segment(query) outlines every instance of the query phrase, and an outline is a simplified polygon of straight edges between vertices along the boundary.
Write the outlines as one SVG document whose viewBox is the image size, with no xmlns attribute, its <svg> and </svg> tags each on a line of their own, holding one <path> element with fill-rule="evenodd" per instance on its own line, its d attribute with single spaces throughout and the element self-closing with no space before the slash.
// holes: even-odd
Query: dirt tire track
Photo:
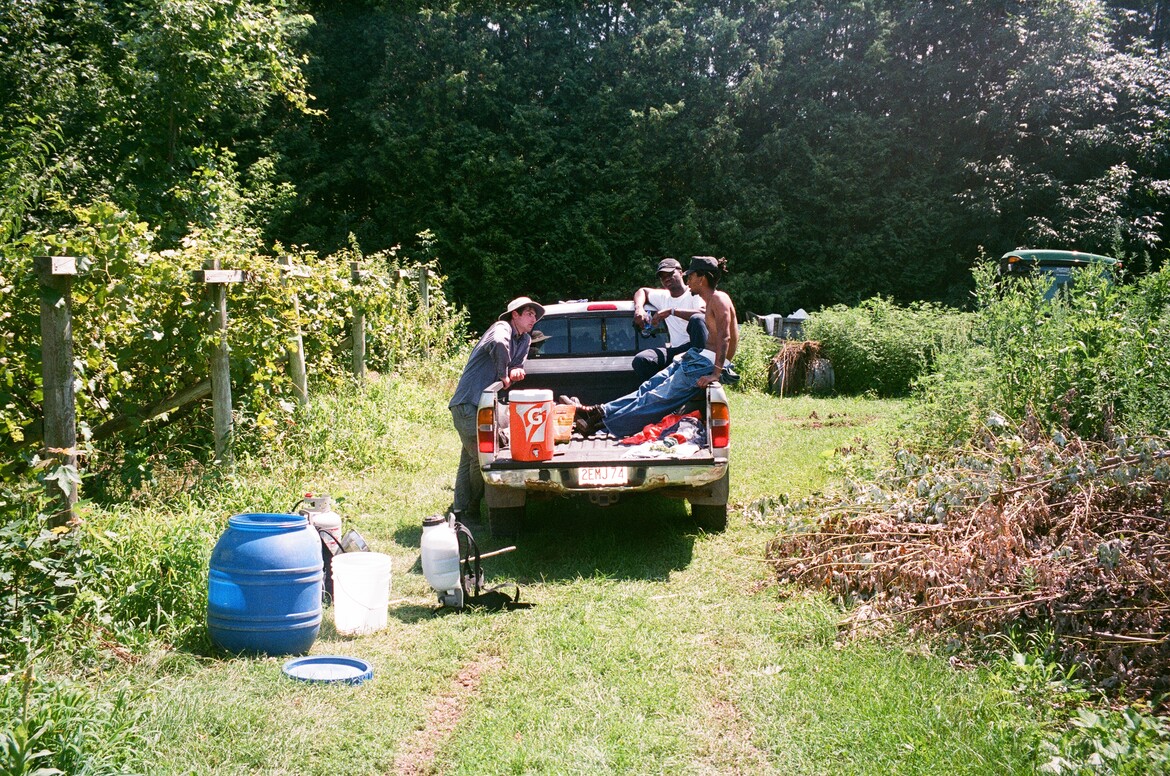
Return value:
<svg viewBox="0 0 1170 776">
<path fill-rule="evenodd" d="M 773 774 L 777 772 L 769 762 L 767 754 L 753 743 L 754 728 L 750 720 L 746 718 L 732 696 L 730 686 L 730 670 L 725 665 L 718 668 L 714 694 L 708 697 L 700 715 L 696 720 L 700 726 L 695 729 L 696 740 L 704 743 L 699 760 L 703 772 L 740 775 L 753 774 Z"/>
<path fill-rule="evenodd" d="M 504 665 L 500 656 L 488 655 L 479 657 L 463 666 L 454 678 L 448 691 L 432 699 L 428 706 L 426 721 L 405 744 L 401 752 L 397 755 L 392 772 L 398 776 L 425 776 L 434 773 L 434 760 L 437 753 L 450 737 L 462 718 L 468 702 L 478 691 L 482 678 L 485 674 L 499 670 Z"/>
</svg>

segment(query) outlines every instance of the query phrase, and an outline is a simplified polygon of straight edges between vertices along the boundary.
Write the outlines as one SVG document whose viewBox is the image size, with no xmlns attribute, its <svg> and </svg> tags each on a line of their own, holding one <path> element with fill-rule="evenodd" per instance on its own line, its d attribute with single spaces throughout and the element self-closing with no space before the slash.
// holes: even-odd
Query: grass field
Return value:
<svg viewBox="0 0 1170 776">
<path fill-rule="evenodd" d="M 243 460 L 235 486 L 93 517 L 133 539 L 134 525 L 214 516 L 223 523 L 232 510 L 289 508 L 306 489 L 338 496 L 340 513 L 393 562 L 389 627 L 355 639 L 336 636 L 329 614 L 313 653 L 357 656 L 373 663 L 376 678 L 359 686 L 310 686 L 285 679 L 279 658 L 226 658 L 188 649 L 152 649 L 144 658 L 105 666 L 89 676 L 109 694 L 127 691 L 127 715 L 142 736 L 141 769 L 148 774 L 617 773 L 1007 773 L 1035 771 L 1041 724 L 1001 670 L 959 670 L 913 641 L 839 642 L 839 610 L 816 594 L 781 595 L 763 560 L 764 546 L 778 527 L 747 519 L 742 507 L 761 497 L 803 496 L 827 485 L 832 449 L 864 440 L 878 446 L 894 435 L 901 402 L 733 394 L 732 514 L 727 532 L 708 536 L 691 525 L 684 505 L 646 497 L 602 509 L 557 500 L 534 505 L 517 551 L 486 562 L 490 582 L 518 581 L 531 609 L 502 612 L 439 612 L 417 564 L 422 519 L 449 503 L 458 446 L 445 407 L 446 387 L 385 378 L 360 394 L 318 399 L 296 447 Z M 50 671 L 75 671 L 66 656 L 55 657 Z M 484 536 L 484 550 L 500 546 Z"/>
</svg>

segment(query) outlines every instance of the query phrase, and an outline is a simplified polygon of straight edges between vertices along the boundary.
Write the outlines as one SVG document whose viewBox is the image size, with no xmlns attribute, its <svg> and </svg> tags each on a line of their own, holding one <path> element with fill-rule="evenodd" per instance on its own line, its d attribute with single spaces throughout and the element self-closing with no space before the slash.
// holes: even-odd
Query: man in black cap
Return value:
<svg viewBox="0 0 1170 776">
<path fill-rule="evenodd" d="M 694 256 L 684 276 L 691 292 L 701 297 L 706 306 L 705 320 L 709 334 L 704 347 L 690 349 L 663 370 L 644 382 L 635 391 L 605 404 L 579 407 L 575 411 L 577 429 L 586 435 L 601 428 L 618 437 L 626 437 L 676 411 L 715 381 L 733 382 L 739 379 L 730 365 L 738 344 L 737 314 L 731 299 L 725 292 L 717 290 L 718 283 L 726 272 L 726 260 L 707 256 Z"/>
<path fill-rule="evenodd" d="M 478 448 L 476 414 L 481 393 L 495 381 L 502 382 L 505 388 L 525 378 L 524 364 L 530 348 L 532 330 L 544 313 L 544 307 L 527 297 L 519 297 L 511 302 L 504 313 L 487 329 L 471 352 L 449 406 L 455 428 L 461 440 L 461 450 L 454 490 L 453 510 L 457 519 L 464 523 L 478 521 L 479 505 L 484 493 L 484 482 L 478 462 Z"/>
<path fill-rule="evenodd" d="M 678 355 L 693 347 L 704 348 L 707 337 L 703 301 L 689 290 L 683 280 L 680 263 L 674 258 L 665 258 L 658 264 L 657 273 L 661 288 L 640 287 L 633 296 L 635 323 L 640 329 L 665 322 L 669 336 L 668 346 L 643 350 L 634 357 L 631 368 L 642 382 L 665 368 Z M 654 308 L 654 312 L 646 311 L 647 304 Z"/>
</svg>

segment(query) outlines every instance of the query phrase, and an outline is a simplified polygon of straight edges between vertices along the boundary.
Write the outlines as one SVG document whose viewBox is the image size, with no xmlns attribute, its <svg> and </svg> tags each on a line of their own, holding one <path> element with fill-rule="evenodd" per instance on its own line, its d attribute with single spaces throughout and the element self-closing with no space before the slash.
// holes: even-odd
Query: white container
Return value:
<svg viewBox="0 0 1170 776">
<path fill-rule="evenodd" d="M 308 496 L 304 499 L 300 512 L 305 515 L 316 529 L 327 531 L 338 543 L 341 538 L 342 518 L 333 508 L 333 502 L 331 497 L 326 495 L 316 497 Z"/>
<path fill-rule="evenodd" d="M 336 630 L 343 635 L 367 634 L 380 630 L 387 625 L 391 567 L 391 558 L 385 554 L 369 552 L 355 552 L 336 555 L 332 560 L 332 575 L 334 584 L 333 611 Z"/>
<path fill-rule="evenodd" d="M 423 520 L 423 534 L 421 540 L 421 563 L 424 576 L 433 589 L 441 594 L 460 588 L 460 556 L 457 536 L 450 522 L 444 516 L 433 516 Z"/>
</svg>

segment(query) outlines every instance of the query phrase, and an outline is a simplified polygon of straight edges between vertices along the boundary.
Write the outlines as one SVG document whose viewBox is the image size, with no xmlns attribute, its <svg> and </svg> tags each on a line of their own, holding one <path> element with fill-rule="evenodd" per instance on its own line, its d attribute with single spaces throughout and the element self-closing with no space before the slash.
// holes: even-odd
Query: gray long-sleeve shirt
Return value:
<svg viewBox="0 0 1170 776">
<path fill-rule="evenodd" d="M 459 404 L 477 404 L 484 389 L 492 383 L 503 379 L 511 369 L 522 366 L 528 354 L 531 338 L 529 334 L 516 335 L 510 323 L 498 320 L 486 330 L 471 353 L 449 405 L 453 407 Z"/>
</svg>

